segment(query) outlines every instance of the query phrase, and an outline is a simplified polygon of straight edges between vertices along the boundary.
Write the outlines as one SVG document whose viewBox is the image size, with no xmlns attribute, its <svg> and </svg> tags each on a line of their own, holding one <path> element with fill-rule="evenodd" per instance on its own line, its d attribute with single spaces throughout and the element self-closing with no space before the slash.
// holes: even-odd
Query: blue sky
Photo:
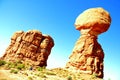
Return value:
<svg viewBox="0 0 120 80">
<path fill-rule="evenodd" d="M 48 60 L 48 66 L 49 68 L 60 67 L 64 67 L 71 53 L 73 48 L 76 41 L 79 37 L 81 33 L 77 30 L 75 30 L 74 23 L 76 18 L 80 13 L 89 8 L 98 7 L 102 7 L 107 10 L 110 14 L 112 18 L 112 22 L 110 27 L 108 31 L 100 35 L 99 34 L 98 40 L 100 44 L 101 44 L 105 54 L 104 65 L 105 80 L 106 79 L 111 78 L 111 80 L 120 80 L 119 73 L 120 75 L 120 68 L 119 70 L 120 64 L 120 50 L 119 44 L 120 38 L 120 33 L 119 35 L 120 26 L 119 28 L 120 22 L 120 4 L 118 0 L 0 0 L 0 54 L 3 54 L 5 49 L 6 49 L 9 44 L 10 38 L 15 31 L 22 30 L 26 31 L 32 29 L 36 29 L 40 30 L 43 34 L 47 34 L 51 35 L 54 40 L 55 44 L 54 48 L 53 48 Z"/>
</svg>

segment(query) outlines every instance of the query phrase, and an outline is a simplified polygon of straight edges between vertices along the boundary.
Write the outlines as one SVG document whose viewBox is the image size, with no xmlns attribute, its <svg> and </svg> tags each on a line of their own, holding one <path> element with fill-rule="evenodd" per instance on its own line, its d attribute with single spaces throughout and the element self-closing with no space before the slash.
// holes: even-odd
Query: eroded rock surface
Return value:
<svg viewBox="0 0 120 80">
<path fill-rule="evenodd" d="M 103 78 L 103 71 L 104 63 L 103 65 L 104 57 L 104 53 L 102 49 L 100 44 L 97 41 L 97 36 L 102 33 L 108 30 L 109 26 L 110 26 L 111 20 L 109 13 L 102 8 L 92 8 L 90 9 L 89 9 L 85 11 L 81 14 L 80 14 L 76 20 L 75 25 L 77 30 L 80 30 L 81 34 L 80 38 L 77 41 L 70 57 L 69 56 L 69 60 L 67 64 L 66 63 L 66 68 L 73 70 L 78 70 L 83 73 L 94 74 L 96 74 L 98 77 Z"/>
<path fill-rule="evenodd" d="M 22 60 L 23 62 L 27 62 L 31 65 L 43 66 L 47 66 L 47 61 L 48 57 L 50 54 L 52 47 L 54 46 L 54 42 L 52 38 L 48 35 L 43 35 L 40 31 L 36 30 L 31 30 L 27 32 L 21 31 L 19 31 L 15 32 L 11 38 L 11 42 L 8 48 L 7 48 L 5 53 L 3 57 L 1 58 L 7 61 L 13 61 Z"/>
</svg>

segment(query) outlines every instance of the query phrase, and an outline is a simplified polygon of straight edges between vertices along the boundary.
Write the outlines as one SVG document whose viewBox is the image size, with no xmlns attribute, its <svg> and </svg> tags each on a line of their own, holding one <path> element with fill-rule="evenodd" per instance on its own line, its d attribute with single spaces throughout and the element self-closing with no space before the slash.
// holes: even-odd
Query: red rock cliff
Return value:
<svg viewBox="0 0 120 80">
<path fill-rule="evenodd" d="M 12 61 L 21 60 L 25 62 L 25 61 L 29 63 L 31 65 L 46 66 L 47 66 L 47 61 L 48 57 L 50 54 L 51 50 L 54 45 L 54 42 L 52 38 L 48 35 L 44 35 L 40 32 L 37 30 L 31 30 L 27 32 L 19 31 L 15 32 L 12 37 L 11 40 L 11 42 L 9 46 L 6 50 L 6 51 L 3 57 L 1 58 L 7 61 Z"/>
</svg>

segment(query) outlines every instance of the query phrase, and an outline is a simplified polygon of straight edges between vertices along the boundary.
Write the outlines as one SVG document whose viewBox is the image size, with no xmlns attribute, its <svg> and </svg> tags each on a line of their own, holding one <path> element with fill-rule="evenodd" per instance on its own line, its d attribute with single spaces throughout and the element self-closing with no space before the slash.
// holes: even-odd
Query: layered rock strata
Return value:
<svg viewBox="0 0 120 80">
<path fill-rule="evenodd" d="M 24 62 L 28 62 L 30 65 L 43 66 L 47 66 L 47 61 L 48 57 L 50 54 L 51 50 L 54 45 L 54 41 L 53 40 L 49 35 L 45 35 L 40 32 L 41 31 L 35 30 L 31 30 L 27 32 L 21 31 L 19 31 L 15 32 L 11 38 L 11 42 L 8 48 L 7 48 L 5 53 L 3 57 L 1 58 L 7 61 L 15 61 L 20 60 Z"/>
<path fill-rule="evenodd" d="M 104 73 L 103 75 L 104 62 L 103 64 L 104 60 L 104 54 L 103 49 L 102 49 L 100 44 L 97 41 L 97 36 L 102 33 L 108 30 L 109 26 L 110 26 L 111 20 L 109 13 L 102 8 L 93 8 L 89 9 L 85 11 L 81 14 L 80 14 L 76 20 L 75 25 L 76 29 L 80 31 L 81 32 L 81 36 L 80 37 L 77 41 L 70 57 L 69 56 L 69 60 L 66 65 L 66 68 L 73 70 L 77 70 L 83 73 L 94 74 L 96 74 L 97 77 L 103 78 Z"/>
</svg>

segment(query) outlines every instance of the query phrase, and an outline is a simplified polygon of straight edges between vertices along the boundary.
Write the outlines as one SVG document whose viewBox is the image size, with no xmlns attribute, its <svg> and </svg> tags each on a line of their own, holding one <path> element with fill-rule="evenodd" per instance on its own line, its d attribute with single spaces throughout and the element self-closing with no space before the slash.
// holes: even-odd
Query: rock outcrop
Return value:
<svg viewBox="0 0 120 80">
<path fill-rule="evenodd" d="M 19 31 L 15 32 L 12 37 L 11 40 L 11 42 L 8 48 L 7 48 L 5 53 L 3 57 L 2 58 L 3 60 L 10 61 L 15 61 L 20 60 L 24 62 L 28 62 L 30 65 L 43 66 L 47 66 L 47 61 L 48 57 L 50 54 L 51 50 L 54 45 L 54 42 L 52 38 L 48 35 L 44 35 L 40 32 L 37 30 L 31 30 L 27 32 Z"/>
<path fill-rule="evenodd" d="M 75 25 L 76 29 L 81 31 L 81 35 L 77 42 L 76 43 L 68 62 L 66 65 L 66 68 L 71 69 L 77 70 L 81 72 L 81 73 L 96 74 L 96 76 L 101 77 L 99 78 L 103 78 L 103 71 L 104 63 L 103 65 L 104 57 L 104 53 L 102 49 L 100 44 L 97 41 L 97 36 L 102 33 L 108 30 L 109 26 L 110 26 L 111 20 L 109 13 L 102 8 L 93 8 L 89 9 L 85 11 L 81 14 L 80 14 L 76 20 Z"/>
</svg>

